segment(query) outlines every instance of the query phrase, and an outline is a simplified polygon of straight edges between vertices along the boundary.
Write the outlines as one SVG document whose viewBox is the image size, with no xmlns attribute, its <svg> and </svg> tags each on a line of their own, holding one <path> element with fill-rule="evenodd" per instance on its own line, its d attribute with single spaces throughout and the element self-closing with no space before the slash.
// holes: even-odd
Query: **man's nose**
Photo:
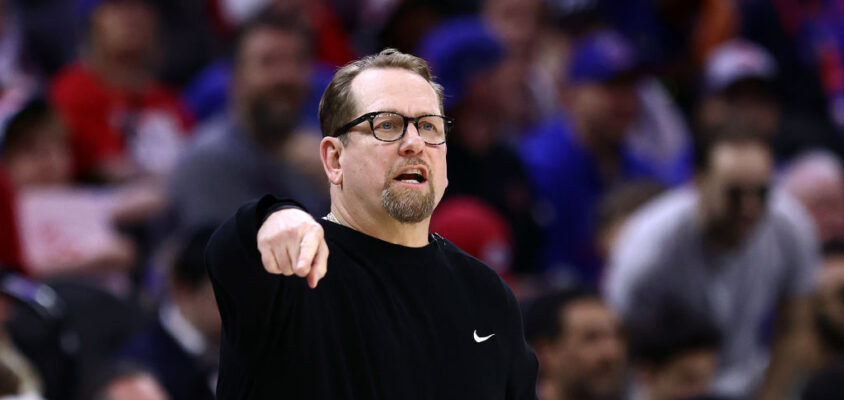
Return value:
<svg viewBox="0 0 844 400">
<path fill-rule="evenodd" d="M 399 150 L 401 154 L 405 155 L 420 154 L 424 149 L 426 144 L 419 133 L 419 132 L 414 123 L 409 122 L 404 136 L 400 142 L 400 148 Z"/>
</svg>

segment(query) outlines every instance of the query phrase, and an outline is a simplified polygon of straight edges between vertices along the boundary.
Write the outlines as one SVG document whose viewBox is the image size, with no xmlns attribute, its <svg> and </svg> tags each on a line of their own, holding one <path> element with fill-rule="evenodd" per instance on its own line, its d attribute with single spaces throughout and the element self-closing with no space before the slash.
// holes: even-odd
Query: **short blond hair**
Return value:
<svg viewBox="0 0 844 400">
<path fill-rule="evenodd" d="M 343 125 L 356 118 L 356 105 L 351 92 L 351 83 L 358 74 L 365 70 L 375 68 L 395 68 L 404 69 L 416 73 L 429 82 L 437 95 L 441 113 L 443 108 L 443 90 L 442 86 L 433 81 L 433 77 L 427 62 L 421 58 L 388 47 L 377 54 L 367 56 L 352 62 L 339 69 L 335 74 L 322 96 L 319 106 L 318 116 L 323 136 L 338 136 L 337 132 Z"/>
</svg>

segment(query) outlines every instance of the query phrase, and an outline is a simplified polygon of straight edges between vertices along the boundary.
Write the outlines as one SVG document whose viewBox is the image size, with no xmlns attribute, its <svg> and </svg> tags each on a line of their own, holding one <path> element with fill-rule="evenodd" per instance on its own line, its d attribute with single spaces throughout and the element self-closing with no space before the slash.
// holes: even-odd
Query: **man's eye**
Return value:
<svg viewBox="0 0 844 400">
<path fill-rule="evenodd" d="M 426 123 L 424 122 L 420 125 L 422 125 L 422 129 L 425 130 L 429 131 L 434 130 L 434 125 L 430 123 Z"/>
<path fill-rule="evenodd" d="M 387 122 L 383 122 L 379 127 L 379 129 L 387 130 L 391 130 L 393 127 L 393 123 L 388 121 Z"/>
</svg>

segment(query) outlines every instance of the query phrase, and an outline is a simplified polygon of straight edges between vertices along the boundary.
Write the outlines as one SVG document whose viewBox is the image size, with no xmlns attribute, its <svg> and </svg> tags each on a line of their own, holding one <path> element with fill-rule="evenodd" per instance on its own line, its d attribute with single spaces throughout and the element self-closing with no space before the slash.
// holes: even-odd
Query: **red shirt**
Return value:
<svg viewBox="0 0 844 400">
<path fill-rule="evenodd" d="M 51 99 L 67 125 L 74 158 L 74 171 L 77 175 L 90 173 L 107 160 L 124 157 L 127 150 L 127 136 L 132 130 L 140 115 L 146 112 L 153 111 L 172 117 L 182 132 L 187 132 L 193 122 L 186 109 L 177 97 L 162 85 L 152 84 L 136 93 L 130 93 L 122 89 L 111 87 L 93 71 L 77 63 L 65 68 L 53 80 L 50 92 Z"/>
</svg>

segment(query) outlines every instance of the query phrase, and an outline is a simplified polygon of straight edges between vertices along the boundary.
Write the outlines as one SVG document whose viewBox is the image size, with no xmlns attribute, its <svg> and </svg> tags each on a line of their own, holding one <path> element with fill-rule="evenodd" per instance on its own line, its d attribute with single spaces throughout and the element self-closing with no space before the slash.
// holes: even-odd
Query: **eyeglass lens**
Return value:
<svg viewBox="0 0 844 400">
<path fill-rule="evenodd" d="M 371 120 L 373 132 L 378 139 L 386 141 L 394 141 L 401 138 L 406 129 L 405 124 L 406 119 L 400 114 L 386 112 L 377 114 Z M 439 116 L 425 116 L 416 119 L 416 127 L 421 137 L 426 143 L 435 144 L 442 143 L 445 139 L 445 135 L 446 123 L 444 118 Z M 414 120 L 410 119 L 411 123 Z"/>
</svg>

